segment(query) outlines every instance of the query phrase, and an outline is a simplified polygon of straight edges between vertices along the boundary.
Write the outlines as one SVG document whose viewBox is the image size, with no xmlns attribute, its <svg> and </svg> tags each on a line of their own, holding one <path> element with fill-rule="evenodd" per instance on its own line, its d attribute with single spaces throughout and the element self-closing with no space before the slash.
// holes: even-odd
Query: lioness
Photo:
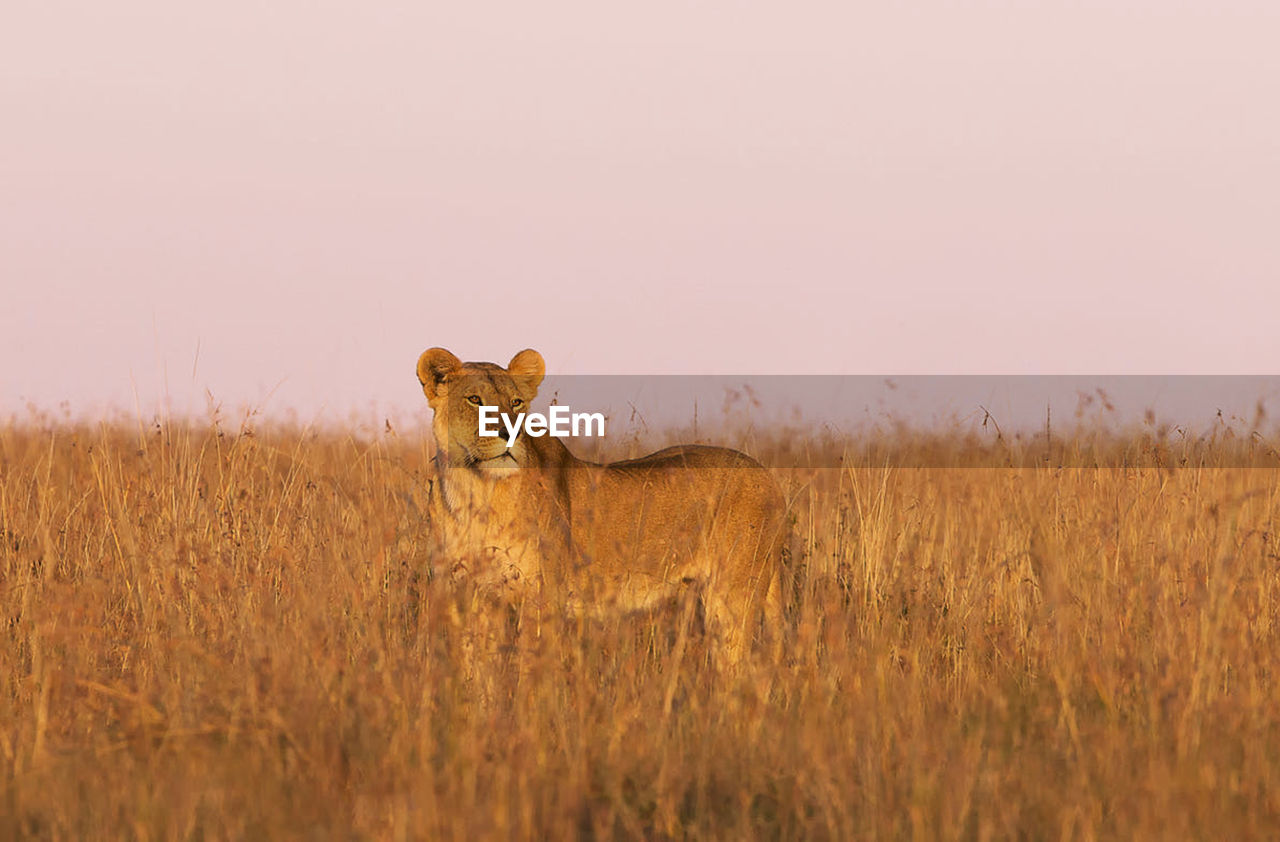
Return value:
<svg viewBox="0 0 1280 842">
<path fill-rule="evenodd" d="M 504 438 L 479 435 L 479 407 L 497 407 L 503 415 L 527 412 L 546 371 L 542 356 L 534 350 L 520 351 L 505 368 L 492 363 L 464 362 L 443 348 L 430 348 L 419 357 L 416 371 L 432 411 L 437 473 L 433 505 L 443 525 L 445 550 L 467 575 L 518 603 L 533 599 L 540 608 L 601 616 L 610 611 L 643 609 L 676 596 L 684 585 L 700 587 L 708 626 L 729 661 L 737 661 L 749 646 L 762 608 L 773 618 L 780 616 L 780 564 L 785 528 L 785 502 L 775 482 L 760 464 L 740 451 L 708 446 L 676 446 L 636 459 L 599 465 L 576 458 L 557 437 L 519 435 L 510 447 Z"/>
</svg>

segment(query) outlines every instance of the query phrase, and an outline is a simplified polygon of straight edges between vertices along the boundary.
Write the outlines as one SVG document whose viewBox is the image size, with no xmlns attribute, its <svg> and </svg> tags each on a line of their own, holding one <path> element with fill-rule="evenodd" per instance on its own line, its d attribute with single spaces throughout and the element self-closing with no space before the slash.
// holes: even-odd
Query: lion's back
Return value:
<svg viewBox="0 0 1280 842">
<path fill-rule="evenodd" d="M 758 461 L 744 453 L 728 448 L 703 445 L 675 445 L 638 458 L 609 463 L 605 467 L 611 470 L 625 471 L 662 470 L 684 468 L 747 468 L 764 469 Z"/>
</svg>

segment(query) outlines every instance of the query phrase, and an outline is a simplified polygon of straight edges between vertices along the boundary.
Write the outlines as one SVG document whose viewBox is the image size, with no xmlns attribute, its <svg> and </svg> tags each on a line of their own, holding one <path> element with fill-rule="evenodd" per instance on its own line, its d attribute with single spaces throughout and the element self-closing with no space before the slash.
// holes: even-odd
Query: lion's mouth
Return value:
<svg viewBox="0 0 1280 842">
<path fill-rule="evenodd" d="M 473 455 L 470 461 L 471 465 L 476 468 L 481 470 L 494 468 L 510 468 L 519 466 L 514 457 L 509 450 L 505 450 L 491 457 L 484 457 Z"/>
</svg>

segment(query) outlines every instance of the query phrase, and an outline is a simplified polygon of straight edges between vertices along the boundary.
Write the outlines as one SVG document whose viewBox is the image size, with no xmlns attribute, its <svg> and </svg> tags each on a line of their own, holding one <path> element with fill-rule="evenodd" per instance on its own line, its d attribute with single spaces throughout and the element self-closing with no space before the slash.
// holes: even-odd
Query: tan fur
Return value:
<svg viewBox="0 0 1280 842">
<path fill-rule="evenodd" d="M 521 435 L 508 451 L 504 438 L 479 437 L 476 399 L 505 413 L 528 412 L 546 368 L 539 353 L 523 350 L 505 368 L 491 363 L 464 363 L 445 349 L 432 348 L 421 355 L 416 371 L 434 415 L 433 431 L 437 446 L 436 508 L 443 524 L 445 549 L 463 573 L 511 600 L 540 608 L 603 616 L 611 612 L 644 609 L 677 596 L 690 585 L 703 593 L 708 623 L 730 660 L 737 660 L 747 648 L 762 608 L 778 616 L 779 566 L 785 531 L 785 502 L 775 482 L 759 463 L 737 450 L 701 446 L 672 447 L 638 459 L 601 465 L 577 459 L 558 438 Z"/>
</svg>

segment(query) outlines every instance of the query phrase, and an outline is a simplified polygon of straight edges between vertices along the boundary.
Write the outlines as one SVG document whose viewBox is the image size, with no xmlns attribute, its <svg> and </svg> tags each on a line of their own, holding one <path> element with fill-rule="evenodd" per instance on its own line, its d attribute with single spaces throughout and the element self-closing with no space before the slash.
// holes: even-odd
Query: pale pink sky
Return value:
<svg viewBox="0 0 1280 842">
<path fill-rule="evenodd" d="M 0 414 L 69 401 L 75 411 L 155 406 L 166 390 L 177 407 L 202 406 L 206 388 L 227 405 L 264 401 L 265 410 L 415 410 L 422 404 L 412 365 L 425 347 L 442 344 L 468 359 L 502 360 L 531 345 L 559 372 L 875 373 L 946 372 L 1277 372 L 1280 360 L 1280 4 L 1271 0 L 1029 0 L 1021 3 L 473 2 L 334 3 L 8 0 L 0 19 Z"/>
</svg>

